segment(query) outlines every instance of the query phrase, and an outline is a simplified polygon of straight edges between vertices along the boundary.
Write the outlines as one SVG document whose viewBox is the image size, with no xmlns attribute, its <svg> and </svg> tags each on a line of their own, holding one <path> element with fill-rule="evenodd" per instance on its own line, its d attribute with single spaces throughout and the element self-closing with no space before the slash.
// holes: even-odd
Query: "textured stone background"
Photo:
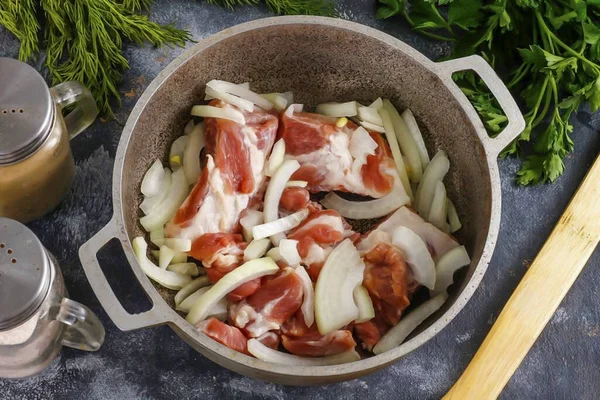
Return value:
<svg viewBox="0 0 600 400">
<path fill-rule="evenodd" d="M 430 342 L 389 368 L 358 380 L 322 387 L 285 387 L 256 381 L 230 372 L 205 359 L 185 344 L 167 326 L 127 333 L 121 332 L 110 322 L 91 290 L 77 257 L 78 248 L 108 221 L 112 212 L 110 193 L 114 157 L 122 128 L 135 102 L 148 84 L 182 49 L 163 50 L 148 48 L 127 47 L 126 54 L 131 63 L 120 89 L 124 96 L 124 103 L 115 120 L 108 123 L 97 122 L 72 142 L 77 165 L 77 176 L 71 193 L 58 210 L 30 226 L 59 260 L 72 298 L 89 306 L 100 316 L 107 329 L 106 341 L 100 352 L 88 353 L 68 349 L 41 375 L 22 381 L 0 380 L 0 399 L 176 399 L 199 398 L 212 399 L 235 398 L 269 399 L 298 398 L 323 399 L 392 399 L 439 399 L 459 377 L 570 199 L 600 149 L 600 113 L 579 112 L 574 120 L 576 151 L 566 160 L 567 172 L 556 184 L 532 188 L 521 188 L 514 185 L 513 178 L 519 164 L 513 160 L 500 160 L 503 194 L 503 216 L 496 252 L 481 286 L 459 316 Z M 600 391 L 600 292 L 596 289 L 600 283 L 600 256 L 596 253 L 503 393 L 504 399 L 594 399 Z M 192 0 L 156 1 L 152 15 L 160 22 L 178 21 L 177 25 L 191 30 L 194 38 L 198 40 L 238 23 L 271 15 L 266 8 L 241 8 L 234 12 Z M 373 0 L 341 0 L 339 4 L 340 17 L 372 26 L 398 37 L 434 59 L 447 49 L 410 32 L 400 19 L 382 22 L 375 20 Z M 138 288 L 129 286 L 132 281 L 122 258 L 109 252 L 103 258 L 107 269 L 117 280 L 117 292 L 124 294 L 126 307 L 134 312 L 146 302 Z M 16 57 L 18 49 L 16 40 L 0 29 L 0 56 Z"/>
</svg>

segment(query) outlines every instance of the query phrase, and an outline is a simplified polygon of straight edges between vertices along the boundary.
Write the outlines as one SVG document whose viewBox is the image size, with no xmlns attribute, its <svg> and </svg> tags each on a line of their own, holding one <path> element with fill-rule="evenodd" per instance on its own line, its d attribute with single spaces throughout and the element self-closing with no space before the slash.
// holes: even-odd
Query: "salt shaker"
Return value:
<svg viewBox="0 0 600 400">
<path fill-rule="evenodd" d="M 87 88 L 76 82 L 64 82 L 50 89 L 39 73 L 29 65 L 10 58 L 0 58 L 0 217 L 7 217 L 23 222 L 28 222 L 44 215 L 57 206 L 67 193 L 74 177 L 74 163 L 69 141 L 91 124 L 99 113 L 94 100 Z"/>
<path fill-rule="evenodd" d="M 99 349 L 104 340 L 105 331 L 97 316 L 89 309 L 81 304 L 67 298 L 67 293 L 61 272 L 55 258 L 44 247 L 32 231 L 17 221 L 0 217 L 0 378 L 21 378 L 35 374 L 46 368 L 57 355 L 62 345 L 82 350 L 94 351 Z"/>
</svg>

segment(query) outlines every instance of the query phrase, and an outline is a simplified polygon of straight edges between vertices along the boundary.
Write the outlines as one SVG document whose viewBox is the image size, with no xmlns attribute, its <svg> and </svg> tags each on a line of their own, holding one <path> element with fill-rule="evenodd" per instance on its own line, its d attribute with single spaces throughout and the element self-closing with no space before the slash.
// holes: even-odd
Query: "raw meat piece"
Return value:
<svg viewBox="0 0 600 400">
<path fill-rule="evenodd" d="M 292 187 L 284 189 L 280 202 L 280 208 L 291 213 L 299 211 L 307 207 L 310 202 L 310 195 L 308 191 L 304 188 L 298 187 Z"/>
<path fill-rule="evenodd" d="M 278 349 L 280 342 L 280 337 L 278 333 L 271 331 L 269 331 L 256 338 L 259 341 L 264 345 L 273 349 L 276 350 Z"/>
<path fill-rule="evenodd" d="M 308 190 L 314 192 L 338 190 L 379 198 L 391 192 L 393 188 L 404 191 L 400 180 L 388 145 L 379 133 L 371 132 L 369 133 L 378 145 L 374 155 L 369 155 L 365 163 L 355 159 L 351 154 L 349 148 L 350 138 L 357 126 L 350 121 L 344 128 L 335 127 L 336 119 L 316 114 L 300 112 L 289 116 L 284 114 L 281 119 L 281 125 L 279 135 L 286 142 L 286 159 L 296 159 L 302 167 L 291 177 L 295 180 L 303 180 L 309 183 Z"/>
<path fill-rule="evenodd" d="M 237 328 L 226 324 L 214 318 L 212 318 L 199 322 L 196 326 L 199 330 L 211 338 L 228 347 L 239 352 L 247 354 L 247 339 L 241 331 Z"/>
<path fill-rule="evenodd" d="M 366 322 L 354 325 L 354 333 L 361 345 L 365 350 L 372 351 L 373 348 L 380 339 L 391 327 L 391 326 L 384 321 L 381 316 L 377 316 L 373 319 Z"/>
<path fill-rule="evenodd" d="M 252 295 L 240 302 L 230 307 L 230 318 L 233 324 L 242 329 L 250 337 L 258 337 L 268 331 L 280 329 L 281 325 L 291 317 L 301 307 L 303 296 L 303 290 L 301 280 L 291 268 L 286 268 L 277 277 L 266 282 Z"/>
</svg>

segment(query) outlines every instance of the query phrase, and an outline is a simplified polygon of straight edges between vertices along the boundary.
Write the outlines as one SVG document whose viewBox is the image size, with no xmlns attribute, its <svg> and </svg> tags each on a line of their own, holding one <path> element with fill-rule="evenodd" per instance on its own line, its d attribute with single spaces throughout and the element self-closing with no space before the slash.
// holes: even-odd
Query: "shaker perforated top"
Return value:
<svg viewBox="0 0 600 400">
<path fill-rule="evenodd" d="M 54 104 L 48 86 L 42 77 L 33 67 L 14 59 L 0 57 L 0 166 L 15 163 L 33 154 L 43 143 L 50 133 L 54 117 Z"/>
<path fill-rule="evenodd" d="M 51 269 L 49 258 L 43 246 L 34 233 L 21 223 L 7 218 L 0 218 L 0 331 L 8 330 L 25 321 L 35 313 L 44 300 L 49 289 Z"/>
</svg>

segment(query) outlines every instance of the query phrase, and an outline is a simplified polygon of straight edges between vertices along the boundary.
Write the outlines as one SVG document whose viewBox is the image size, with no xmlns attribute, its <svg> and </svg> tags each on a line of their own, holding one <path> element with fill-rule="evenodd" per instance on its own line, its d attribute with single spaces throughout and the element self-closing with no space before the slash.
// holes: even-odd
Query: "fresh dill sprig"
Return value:
<svg viewBox="0 0 600 400">
<path fill-rule="evenodd" d="M 118 2 L 122 5 L 124 9 L 132 13 L 135 13 L 143 11 L 148 11 L 154 0 L 119 0 Z"/>
<path fill-rule="evenodd" d="M 276 14 L 295 15 L 311 15 L 334 16 L 335 12 L 334 2 L 331 0 L 264 0 L 267 6 Z M 253 5 L 258 4 L 261 0 L 206 0 L 208 3 L 215 4 L 231 8 L 237 5 Z"/>
<path fill-rule="evenodd" d="M 36 17 L 36 5 L 34 0 L 0 0 L 0 25 L 2 25 L 16 37 L 20 40 L 19 60 L 24 61 L 32 59 L 39 51 L 39 44 L 38 35 L 40 27 Z"/>
</svg>

